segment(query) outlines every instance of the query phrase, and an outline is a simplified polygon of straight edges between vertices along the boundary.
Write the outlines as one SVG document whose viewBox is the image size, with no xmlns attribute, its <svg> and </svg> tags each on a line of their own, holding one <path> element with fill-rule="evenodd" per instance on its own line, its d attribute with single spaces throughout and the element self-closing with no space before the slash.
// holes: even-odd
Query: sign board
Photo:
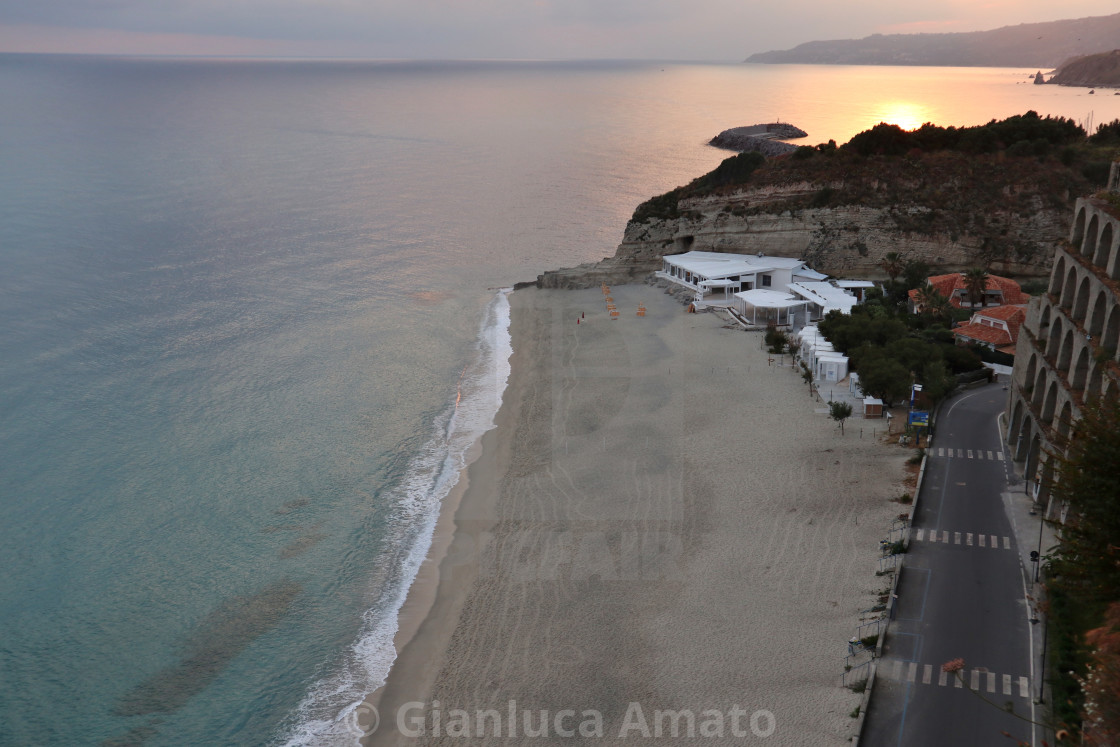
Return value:
<svg viewBox="0 0 1120 747">
<path fill-rule="evenodd" d="M 922 411 L 916 410 L 914 411 L 910 411 L 908 417 L 908 425 L 914 427 L 919 427 L 928 428 L 929 424 L 929 411 Z"/>
</svg>

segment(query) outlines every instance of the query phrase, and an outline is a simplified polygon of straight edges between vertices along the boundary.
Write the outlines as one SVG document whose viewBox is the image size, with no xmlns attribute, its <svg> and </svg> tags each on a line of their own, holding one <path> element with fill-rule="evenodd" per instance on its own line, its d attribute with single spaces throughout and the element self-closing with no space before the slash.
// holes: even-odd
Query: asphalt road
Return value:
<svg viewBox="0 0 1120 747">
<path fill-rule="evenodd" d="M 1007 391 L 995 384 L 958 395 L 943 406 L 928 458 L 918 509 L 912 523 L 911 542 L 900 581 L 894 621 L 886 640 L 860 743 L 861 747 L 967 746 L 1040 744 L 1041 732 L 1025 719 L 1038 720 L 1033 699 L 1038 690 L 1031 671 L 1031 627 L 1025 580 L 1015 537 L 1001 497 L 1011 478 L 1009 456 L 1002 444 L 997 419 L 1004 407 Z M 944 662 L 964 658 L 963 683 L 940 669 Z M 1009 707 L 1023 719 L 1006 712 Z"/>
</svg>

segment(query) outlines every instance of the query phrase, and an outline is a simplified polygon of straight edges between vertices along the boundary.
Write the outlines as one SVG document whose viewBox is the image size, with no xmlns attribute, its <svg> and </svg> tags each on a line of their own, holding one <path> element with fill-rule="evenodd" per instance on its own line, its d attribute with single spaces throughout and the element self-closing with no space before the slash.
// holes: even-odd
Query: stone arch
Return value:
<svg viewBox="0 0 1120 747">
<path fill-rule="evenodd" d="M 1120 305 L 1113 303 L 1108 313 L 1108 317 L 1099 342 L 1099 346 L 1114 350 L 1114 355 L 1117 348 L 1120 347 Z"/>
<path fill-rule="evenodd" d="M 1033 384 L 1031 404 L 1036 409 L 1041 407 L 1046 385 L 1046 376 L 1047 372 L 1045 368 L 1039 369 L 1039 371 Z"/>
<path fill-rule="evenodd" d="M 1081 401 L 1086 404 L 1096 400 L 1103 395 L 1102 389 L 1104 385 L 1105 375 L 1105 367 L 1099 363 L 1092 367 L 1091 373 L 1088 377 L 1084 393 Z"/>
<path fill-rule="evenodd" d="M 1039 360 L 1038 353 L 1032 352 L 1025 370 L 1026 372 L 1023 380 L 1024 384 L 1030 386 L 1033 382 L 1038 368 Z"/>
<path fill-rule="evenodd" d="M 1016 397 L 1013 405 L 1011 409 L 1011 417 L 1007 433 L 1008 442 L 1013 445 L 1023 425 L 1023 419 L 1026 407 L 1022 398 Z"/>
<path fill-rule="evenodd" d="M 1044 354 L 1051 359 L 1056 358 L 1064 325 L 1060 322 L 1060 318 L 1053 323 L 1044 351 Z"/>
<path fill-rule="evenodd" d="M 1068 269 L 1061 294 L 1059 300 L 1059 306 L 1064 309 L 1070 309 L 1073 304 L 1077 278 L 1076 267 L 1072 266 Z"/>
<path fill-rule="evenodd" d="M 1100 268 L 1108 270 L 1110 257 L 1113 239 L 1113 226 L 1111 221 L 1106 221 L 1099 237 L 1094 255 L 1093 264 Z"/>
<path fill-rule="evenodd" d="M 1067 331 L 1063 338 L 1061 347 L 1056 360 L 1055 364 L 1059 374 L 1068 374 L 1072 358 L 1075 337 L 1072 329 Z"/>
<path fill-rule="evenodd" d="M 1058 258 L 1052 271 L 1048 292 L 1052 295 L 1056 295 L 1060 294 L 1065 277 L 1066 269 L 1066 259 L 1063 253 L 1058 253 Z"/>
<path fill-rule="evenodd" d="M 1077 210 L 1071 233 L 1071 243 L 1076 246 L 1083 240 L 1085 232 L 1086 214 L 1086 208 L 1082 204 Z"/>
<path fill-rule="evenodd" d="M 1071 315 L 1074 321 L 1083 323 L 1085 319 L 1087 312 L 1091 288 L 1088 276 L 1081 279 L 1081 281 L 1078 287 L 1076 298 L 1071 311 Z"/>
<path fill-rule="evenodd" d="M 1058 442 L 1063 444 L 1067 442 L 1072 428 L 1073 420 L 1073 406 L 1068 400 L 1062 407 L 1054 424 Z"/>
<path fill-rule="evenodd" d="M 1048 389 L 1040 415 L 1040 421 L 1042 425 L 1049 427 L 1052 425 L 1056 407 L 1058 394 L 1060 386 L 1057 381 L 1052 381 Z"/>
<path fill-rule="evenodd" d="M 1082 346 L 1069 376 L 1070 387 L 1073 391 L 1085 389 L 1091 363 L 1088 346 Z"/>
<path fill-rule="evenodd" d="M 1018 462 L 1023 461 L 1027 456 L 1030 440 L 1034 430 L 1034 426 L 1030 411 L 1024 413 L 1024 419 L 1017 434 L 1014 439 L 1012 459 Z"/>
<path fill-rule="evenodd" d="M 1106 318 L 1109 308 L 1109 294 L 1103 289 L 1098 292 L 1087 326 L 1087 333 L 1099 341 L 1099 339 L 1103 331 Z"/>
<path fill-rule="evenodd" d="M 1024 475 L 1025 479 L 1034 482 L 1037 477 L 1042 451 L 1041 436 L 1036 432 L 1031 435 L 1028 448 L 1024 469 Z"/>
<path fill-rule="evenodd" d="M 1094 213 L 1089 222 L 1085 236 L 1080 249 L 1080 255 L 1084 257 L 1091 258 L 1096 247 L 1098 236 L 1100 219 L 1098 214 Z"/>
</svg>

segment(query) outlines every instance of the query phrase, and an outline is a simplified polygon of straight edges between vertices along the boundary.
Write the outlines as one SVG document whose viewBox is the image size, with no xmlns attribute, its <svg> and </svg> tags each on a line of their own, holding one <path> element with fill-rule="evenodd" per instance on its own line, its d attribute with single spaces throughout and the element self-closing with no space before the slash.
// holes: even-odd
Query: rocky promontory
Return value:
<svg viewBox="0 0 1120 747">
<path fill-rule="evenodd" d="M 1102 87 L 1120 88 L 1120 48 L 1109 52 L 1077 58 L 1064 64 L 1048 82 L 1061 85 L 1093 88 Z"/>
<path fill-rule="evenodd" d="M 795 151 L 797 147 L 781 140 L 808 137 L 806 132 L 790 124 L 777 122 L 730 128 L 720 133 L 708 143 L 715 147 L 740 152 L 757 152 L 768 157 L 783 155 Z"/>
<path fill-rule="evenodd" d="M 972 129 L 926 130 L 919 136 L 931 142 L 957 136 L 961 148 L 934 146 L 927 152 L 913 145 L 899 128 L 883 125 L 838 148 L 834 143 L 799 149 L 790 156 L 768 159 L 754 153 L 741 153 L 725 160 L 716 170 L 638 206 L 613 257 L 576 268 L 545 273 L 537 281 L 541 287 L 565 288 L 638 281 L 661 268 L 663 256 L 693 250 L 764 254 L 802 259 L 819 271 L 837 276 L 883 278 L 882 261 L 889 252 L 926 263 L 935 274 L 982 266 L 994 273 L 1019 277 L 1046 277 L 1055 245 L 1069 235 L 1073 200 L 1097 187 L 1098 170 L 1093 148 L 1078 150 L 1085 133 L 1069 121 L 1044 119 L 1031 113 Z M 1051 137 L 1046 149 L 1038 144 Z"/>
</svg>

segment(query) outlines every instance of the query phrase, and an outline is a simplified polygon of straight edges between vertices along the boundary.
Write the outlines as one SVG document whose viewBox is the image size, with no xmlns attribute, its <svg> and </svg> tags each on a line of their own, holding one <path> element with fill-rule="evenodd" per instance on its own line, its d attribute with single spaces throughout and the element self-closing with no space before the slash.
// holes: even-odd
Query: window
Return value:
<svg viewBox="0 0 1120 747">
<path fill-rule="evenodd" d="M 760 278 L 762 287 L 770 287 L 772 281 L 770 275 L 764 274 Z"/>
</svg>

